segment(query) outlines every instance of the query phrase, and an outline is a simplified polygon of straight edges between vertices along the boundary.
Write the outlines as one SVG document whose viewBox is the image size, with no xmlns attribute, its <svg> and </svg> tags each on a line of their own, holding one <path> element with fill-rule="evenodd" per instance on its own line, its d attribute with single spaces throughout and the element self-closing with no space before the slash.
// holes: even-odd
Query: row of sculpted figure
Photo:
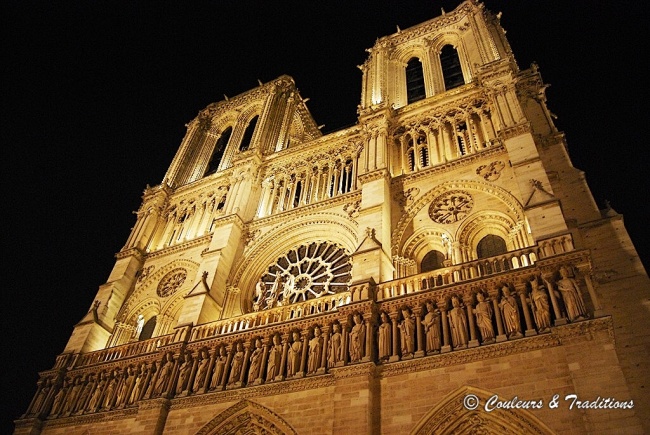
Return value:
<svg viewBox="0 0 650 435">
<path fill-rule="evenodd" d="M 389 312 L 381 309 L 376 327 L 371 314 L 356 312 L 344 321 L 278 333 L 191 350 L 186 348 L 178 354 L 163 352 L 160 360 L 91 372 L 86 369 L 55 375 L 46 375 L 37 383 L 37 391 L 25 416 L 62 417 L 129 407 L 141 400 L 159 397 L 178 397 L 256 385 L 326 373 L 329 368 L 373 360 L 384 363 L 472 347 L 549 331 L 553 321 L 566 318 L 570 323 L 587 318 L 588 314 L 576 281 L 564 267 L 553 282 L 534 277 L 524 285 L 518 285 L 516 293 L 508 283 L 490 294 L 483 290 L 428 302 L 421 306 L 391 308 Z"/>
<path fill-rule="evenodd" d="M 448 351 L 519 338 L 523 336 L 549 332 L 554 319 L 565 318 L 570 322 L 587 319 L 588 315 L 577 281 L 569 275 L 568 269 L 561 268 L 560 277 L 555 283 L 557 291 L 553 290 L 553 283 L 549 281 L 540 284 L 540 278 L 535 276 L 524 286 L 519 286 L 518 292 L 512 292 L 510 284 L 505 284 L 491 296 L 483 289 L 472 294 L 452 295 L 450 300 L 426 301 L 426 308 L 404 306 L 389 312 L 381 311 L 378 332 L 378 362 L 390 362 Z M 546 288 L 551 288 L 551 294 Z"/>
</svg>

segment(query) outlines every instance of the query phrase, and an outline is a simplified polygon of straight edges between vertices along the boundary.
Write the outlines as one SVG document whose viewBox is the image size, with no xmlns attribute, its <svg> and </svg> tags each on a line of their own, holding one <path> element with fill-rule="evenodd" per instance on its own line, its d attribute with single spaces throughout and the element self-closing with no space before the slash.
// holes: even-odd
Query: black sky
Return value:
<svg viewBox="0 0 650 435">
<path fill-rule="evenodd" d="M 63 351 L 73 327 L 89 309 L 99 286 L 107 280 L 116 254 L 126 241 L 145 186 L 159 184 L 185 133 L 184 125 L 208 104 L 245 91 L 286 73 L 294 78 L 317 123 L 328 133 L 355 122 L 362 75 L 358 69 L 377 38 L 406 28 L 454 9 L 460 2 L 448 0 L 308 1 L 141 1 L 119 2 L 97 1 L 6 1 L 1 1 L 2 53 L 2 121 L 3 263 L 3 358 L 2 391 L 5 397 L 1 433 L 12 433 L 12 420 L 25 411 L 34 392 L 39 371 L 51 368 L 57 355 Z M 642 229 L 648 216 L 648 136 L 644 102 L 647 20 L 640 1 L 607 2 L 552 0 L 521 1 L 485 0 L 489 10 L 504 12 L 501 20 L 521 68 L 536 60 L 546 83 L 549 109 L 556 115 L 558 128 L 565 132 L 574 165 L 584 171 L 597 203 L 603 208 L 605 199 L 622 215 L 646 266 L 650 244 Z"/>
</svg>

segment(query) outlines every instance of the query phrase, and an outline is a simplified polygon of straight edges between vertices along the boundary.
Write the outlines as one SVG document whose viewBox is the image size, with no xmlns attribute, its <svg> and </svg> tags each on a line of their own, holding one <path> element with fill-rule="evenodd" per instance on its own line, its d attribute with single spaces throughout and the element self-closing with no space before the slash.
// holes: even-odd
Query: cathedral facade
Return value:
<svg viewBox="0 0 650 435">
<path fill-rule="evenodd" d="M 650 432 L 650 401 L 646 396 L 649 320 L 644 306 L 650 295 L 648 278 L 617 212 L 597 208 L 581 171 L 572 166 L 563 134 L 557 130 L 546 104 L 545 87 L 536 65 L 520 70 L 497 17 L 476 0 L 466 0 L 451 12 L 377 40 L 363 65 L 357 124 L 324 136 L 312 117 L 292 78 L 284 75 L 241 94 L 207 106 L 187 125 L 187 132 L 160 185 L 145 188 L 135 224 L 108 277 L 51 369 L 41 373 L 33 400 L 16 425 L 15 434 L 308 434 L 557 433 Z"/>
</svg>

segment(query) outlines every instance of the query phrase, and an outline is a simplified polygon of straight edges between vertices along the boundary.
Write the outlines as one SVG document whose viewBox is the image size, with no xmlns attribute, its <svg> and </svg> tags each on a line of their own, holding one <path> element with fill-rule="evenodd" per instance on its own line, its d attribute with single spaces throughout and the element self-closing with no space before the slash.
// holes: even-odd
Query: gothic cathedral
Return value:
<svg viewBox="0 0 650 435">
<path fill-rule="evenodd" d="M 536 66 L 519 69 L 498 18 L 477 0 L 466 0 L 451 12 L 377 40 L 363 65 L 357 124 L 324 136 L 291 77 L 283 76 L 201 110 L 187 126 L 187 132 L 160 185 L 145 188 L 135 224 L 110 273 L 51 369 L 40 373 L 32 402 L 16 423 L 15 434 L 409 434 L 650 432 L 647 361 L 649 281 L 621 219 L 613 209 L 598 210 L 581 171 L 572 166 L 563 133 L 558 131 L 546 106 L 545 85 Z"/>
</svg>

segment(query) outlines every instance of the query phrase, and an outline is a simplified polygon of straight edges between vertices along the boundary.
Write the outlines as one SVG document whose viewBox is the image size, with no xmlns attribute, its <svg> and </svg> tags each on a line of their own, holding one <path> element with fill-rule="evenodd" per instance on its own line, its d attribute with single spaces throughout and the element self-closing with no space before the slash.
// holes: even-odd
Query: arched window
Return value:
<svg viewBox="0 0 650 435">
<path fill-rule="evenodd" d="M 421 263 L 421 273 L 438 269 L 444 266 L 443 261 L 444 263 L 445 257 L 442 252 L 436 250 L 432 250 L 426 254 Z"/>
<path fill-rule="evenodd" d="M 225 149 L 228 143 L 232 133 L 232 127 L 228 127 L 227 129 L 223 131 L 216 143 L 211 157 L 207 167 L 204 175 L 208 175 L 213 173 L 217 171 L 223 155 Z"/>
<path fill-rule="evenodd" d="M 244 135 L 240 144 L 239 150 L 244 151 L 249 150 L 251 143 L 258 119 L 259 117 L 256 115 L 249 123 L 244 133 Z"/>
<path fill-rule="evenodd" d="M 426 97 L 424 80 L 423 69 L 420 60 L 416 58 L 413 58 L 408 61 L 406 69 L 407 97 L 407 105 L 423 99 Z"/>
<path fill-rule="evenodd" d="M 500 237 L 495 235 L 488 235 L 483 238 L 479 241 L 477 248 L 477 254 L 478 258 L 486 258 L 502 254 L 507 252 L 506 244 L 504 240 Z"/>
<path fill-rule="evenodd" d="M 156 318 L 155 316 L 151 318 L 144 324 L 144 325 L 138 339 L 140 341 L 146 340 L 151 338 L 156 325 Z"/>
<path fill-rule="evenodd" d="M 464 85 L 464 79 L 458 54 L 455 48 L 451 45 L 446 45 L 441 49 L 440 59 L 445 86 L 445 90 L 449 90 Z"/>
</svg>

